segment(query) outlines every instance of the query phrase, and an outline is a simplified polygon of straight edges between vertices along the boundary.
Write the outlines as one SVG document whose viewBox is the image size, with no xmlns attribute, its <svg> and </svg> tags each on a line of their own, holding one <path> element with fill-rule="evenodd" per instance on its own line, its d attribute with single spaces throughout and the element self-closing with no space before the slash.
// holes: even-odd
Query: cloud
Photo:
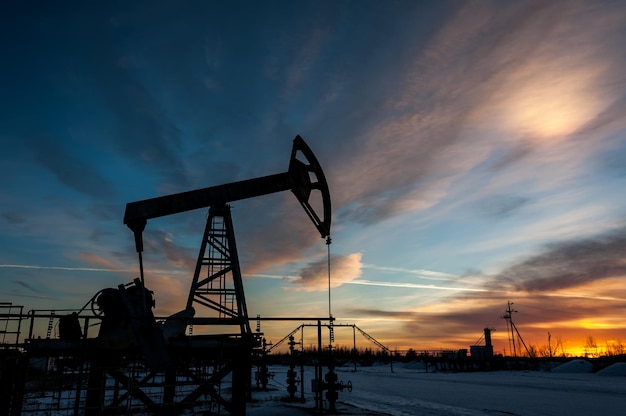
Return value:
<svg viewBox="0 0 626 416">
<path fill-rule="evenodd" d="M 195 260 L 188 256 L 188 250 L 175 244 L 164 233 L 157 231 L 149 231 L 147 240 L 144 240 L 147 253 L 150 253 L 144 261 L 146 287 L 154 293 L 156 305 L 154 315 L 167 316 L 185 308 L 186 303 L 190 288 L 195 264 Z M 83 252 L 80 259 L 87 263 L 99 266 L 102 269 L 81 269 L 88 271 L 107 271 L 121 273 L 128 282 L 137 277 L 135 269 L 123 269 L 120 265 L 97 254 L 89 252 Z M 165 254 L 165 261 L 160 257 L 155 256 L 156 253 Z"/>
<path fill-rule="evenodd" d="M 156 263 L 156 269 L 163 268 L 175 268 L 194 271 L 198 259 L 193 256 L 197 255 L 197 248 L 191 249 L 187 247 L 176 244 L 174 234 L 168 233 L 158 230 L 147 230 L 144 234 L 144 251 L 151 261 Z M 198 245 L 201 243 L 199 239 Z"/>
<path fill-rule="evenodd" d="M 117 271 L 122 272 L 126 272 L 130 270 L 125 270 L 118 264 L 93 252 L 81 252 L 80 255 L 80 259 L 85 263 L 93 265 L 98 266 L 98 268 L 82 268 L 78 270 L 97 271 L 109 271 L 113 272 Z"/>
<path fill-rule="evenodd" d="M 13 282 L 31 291 L 36 292 L 41 292 L 28 283 L 23 281 L 15 281 Z"/>
<path fill-rule="evenodd" d="M 588 239 L 552 244 L 542 253 L 506 268 L 495 277 L 495 282 L 511 284 L 515 289 L 532 292 L 553 291 L 558 289 L 569 288 L 614 277 L 626 277 L 626 262 L 623 257 L 626 250 L 626 227 L 612 232 Z"/>
<path fill-rule="evenodd" d="M 418 276 L 422 279 L 428 280 L 449 281 L 453 280 L 458 278 L 458 276 L 452 274 L 441 272 L 429 270 L 421 269 L 409 269 L 400 267 L 382 266 L 375 265 L 369 264 L 364 264 L 363 267 L 369 269 L 386 272 L 399 273 L 414 275 Z"/>
<path fill-rule="evenodd" d="M 623 116 L 626 111 L 626 95 L 621 95 L 612 100 L 606 108 L 595 117 L 582 126 L 576 133 L 578 135 L 584 137 L 612 127 L 623 127 L 625 121 Z"/>
<path fill-rule="evenodd" d="M 507 347 L 507 326 L 503 317 L 509 301 L 513 301 L 513 319 L 528 345 L 543 345 L 546 341 L 546 333 L 551 332 L 555 339 L 562 338 L 568 342 L 567 348 L 577 349 L 577 342 L 594 333 L 600 339 L 615 337 L 615 330 L 623 331 L 623 322 L 621 318 L 626 312 L 625 296 L 623 278 L 608 278 L 600 286 L 592 282 L 576 287 L 544 293 L 516 291 L 513 287 L 499 292 L 492 283 L 485 283 L 486 292 L 466 292 L 428 304 L 422 302 L 400 309 L 368 307 L 360 307 L 349 304 L 339 316 L 359 316 L 360 326 L 367 324 L 368 331 L 379 339 L 394 339 L 406 348 L 439 348 L 445 347 L 458 348 L 460 344 L 470 345 L 480 337 L 483 327 L 495 328 L 494 341 L 497 351 Z M 378 330 L 373 333 L 368 330 L 377 326 Z"/>
<path fill-rule="evenodd" d="M 294 196 L 289 191 L 278 194 L 234 204 L 233 209 L 233 218 L 242 269 L 245 274 L 253 274 L 274 267 L 302 259 L 308 251 L 314 249 L 317 242 L 317 248 L 327 250 L 324 241 Z M 251 211 L 255 215 L 248 215 Z"/>
<path fill-rule="evenodd" d="M 328 34 L 321 28 L 314 28 L 308 35 L 306 39 L 302 39 L 302 43 L 295 55 L 286 72 L 285 87 L 284 95 L 289 99 L 294 93 L 300 89 L 306 81 L 319 57 L 320 51 L 327 39 Z"/>
<path fill-rule="evenodd" d="M 506 8 L 484 3 L 470 3 L 445 19 L 443 25 L 423 44 L 408 46 L 394 67 L 380 75 L 383 79 L 392 72 L 396 81 L 384 83 L 389 92 L 376 105 L 377 112 L 368 116 L 358 102 L 350 109 L 363 114 L 364 128 L 359 129 L 352 146 L 339 148 L 343 163 L 332 167 L 338 171 L 331 174 L 339 220 L 372 224 L 403 213 L 424 211 L 451 195 L 454 182 L 476 176 L 486 162 L 488 170 L 509 171 L 516 165 L 515 176 L 525 170 L 525 176 L 514 178 L 517 182 L 551 168 L 548 185 L 559 185 L 573 174 L 580 174 L 580 162 L 599 149 L 599 145 L 567 148 L 560 154 L 577 155 L 577 162 L 560 165 L 555 154 L 541 154 L 548 139 L 557 144 L 603 112 L 604 100 L 612 95 L 603 84 L 609 79 L 617 81 L 618 75 L 609 73 L 606 59 L 615 62 L 610 45 L 603 45 L 608 33 L 620 20 L 581 4 L 563 13 L 563 4 L 558 2 L 526 2 Z M 610 114 L 601 117 L 607 122 L 613 122 L 618 105 Z M 498 213 L 512 213 L 511 199 Z M 581 34 L 581 24 L 591 29 Z M 481 181 L 498 179 L 480 177 Z M 561 46 L 575 44 L 571 49 Z"/>
<path fill-rule="evenodd" d="M 424 289 L 454 291 L 486 292 L 486 289 L 475 288 L 457 287 L 446 286 L 426 284 L 420 284 L 404 282 L 390 282 L 380 281 L 358 280 L 354 280 L 343 283 L 351 284 L 372 286 L 391 287 L 401 288 Z"/>
<path fill-rule="evenodd" d="M 499 349 L 506 345 L 506 322 L 501 318 L 509 300 L 514 301 L 514 308 L 520 312 L 513 317 L 528 344 L 541 345 L 545 342 L 546 331 L 551 331 L 554 336 L 569 341 L 568 348 L 577 349 L 576 342 L 593 332 L 598 337 L 615 337 L 609 332 L 624 327 L 620 319 L 624 312 L 624 279 L 626 275 L 626 264 L 623 259 L 623 254 L 626 250 L 626 228 L 622 227 L 584 240 L 572 240 L 548 245 L 543 252 L 514 264 L 476 286 L 481 291 L 464 291 L 434 302 L 418 302 L 415 307 L 407 307 L 397 310 L 357 308 L 346 309 L 346 314 L 357 315 L 365 321 L 390 319 L 401 323 L 401 329 L 395 328 L 413 336 L 411 347 L 427 347 L 444 345 L 457 346 L 462 342 L 471 342 L 480 336 L 482 327 L 498 328 L 494 339 Z M 394 334 L 386 334 L 384 338 L 394 338 Z M 377 282 L 384 286 L 388 282 Z"/>
<path fill-rule="evenodd" d="M 347 309 L 347 313 L 352 314 L 357 316 L 383 318 L 388 319 L 392 319 L 401 321 L 414 320 L 418 317 L 418 313 L 410 311 L 393 311 L 377 309 L 358 308 Z"/>
<path fill-rule="evenodd" d="M 105 7 L 77 7 L 45 25 L 33 24 L 40 19 L 49 20 L 44 11 L 35 11 L 36 18 L 18 20 L 20 34 L 28 33 L 28 53 L 18 52 L 9 70 L 23 71 L 27 68 L 47 68 L 45 74 L 34 69 L 32 73 L 13 76 L 18 97 L 12 105 L 11 111 L 19 112 L 39 121 L 33 125 L 19 127 L 19 139 L 28 141 L 30 146 L 37 154 L 37 161 L 51 171 L 62 183 L 82 193 L 104 199 L 113 196 L 113 186 L 105 181 L 92 162 L 103 156 L 108 159 L 107 169 L 126 160 L 160 177 L 165 188 L 172 183 L 185 184 L 187 180 L 180 154 L 180 131 L 167 106 L 168 100 L 162 100 L 151 86 L 145 71 L 149 62 L 142 53 L 137 57 L 127 53 L 128 49 L 133 50 L 131 38 L 121 42 L 113 33 L 135 25 L 128 20 L 131 10 L 121 13 L 113 8 Z M 159 63 L 186 61 L 175 57 L 156 52 L 155 56 Z M 196 79 L 182 74 L 188 66 L 169 63 L 176 66 L 172 73 L 180 74 L 180 81 Z M 162 79 L 157 91 L 162 91 L 169 83 Z M 183 88 L 191 96 L 200 88 Z M 71 143 L 72 147 L 63 149 L 58 143 Z M 46 99 L 33 98 L 36 93 Z M 119 65 L 123 61 L 134 65 Z"/>
<path fill-rule="evenodd" d="M 518 144 L 514 144 L 511 149 L 504 149 L 501 154 L 497 155 L 493 164 L 488 169 L 493 173 L 497 173 L 502 170 L 509 168 L 513 165 L 522 161 L 528 156 L 532 153 L 532 147 L 527 143 L 522 143 Z"/>
<path fill-rule="evenodd" d="M 188 283 L 185 279 L 181 279 L 165 274 L 156 274 L 150 276 L 149 281 L 146 282 L 146 287 L 153 291 L 155 296 L 155 316 L 168 316 L 174 313 L 185 309 L 190 287 L 190 279 Z"/>
<path fill-rule="evenodd" d="M 13 212 L 6 212 L 2 214 L 2 216 L 9 224 L 16 225 L 25 223 L 28 219 L 23 215 Z"/>
<path fill-rule="evenodd" d="M 480 203 L 481 208 L 487 215 L 500 218 L 511 216 L 529 202 L 529 198 L 513 195 L 495 195 L 483 200 Z"/>
<path fill-rule="evenodd" d="M 344 256 L 336 255 L 331 256 L 331 266 L 330 287 L 337 287 L 350 282 L 358 278 L 361 274 L 362 265 L 361 260 L 362 255 L 359 252 Z M 290 280 L 293 283 L 303 290 L 310 291 L 321 291 L 328 290 L 329 284 L 329 280 L 328 259 L 323 259 L 310 263 L 307 267 L 301 270 L 298 277 Z"/>
<path fill-rule="evenodd" d="M 495 303 L 489 303 L 469 308 L 467 304 L 447 311 L 439 305 L 435 305 L 432 310 L 408 310 L 394 311 L 372 308 L 353 308 L 347 312 L 366 321 L 387 321 L 376 334 L 377 339 L 394 339 L 406 348 L 410 347 L 419 349 L 434 348 L 440 349 L 443 345 L 452 346 L 457 348 L 465 342 L 470 343 L 479 338 L 484 328 L 504 321 L 499 318 L 506 306 L 506 302 L 501 306 Z M 390 327 L 389 321 L 399 324 L 390 331 L 385 327 Z M 404 337 L 398 337 L 398 333 L 408 334 Z M 449 303 L 456 304 L 456 300 L 450 300 Z"/>
<path fill-rule="evenodd" d="M 102 200 L 114 198 L 115 192 L 111 183 L 102 175 L 86 162 L 73 156 L 63 148 L 57 144 L 52 138 L 39 141 L 33 148 L 36 154 L 36 159 L 38 163 L 45 167 L 62 183 L 72 189 L 83 194 Z"/>
<path fill-rule="evenodd" d="M 79 271 L 102 272 L 108 272 L 125 271 L 117 268 L 102 268 L 80 267 L 72 267 L 50 266 L 31 265 L 17 264 L 0 264 L 0 268 L 30 269 L 39 270 L 52 270 Z M 85 257 L 86 261 L 93 261 L 93 257 L 94 258 L 98 257 L 94 254 L 87 254 Z M 99 258 L 99 263 L 102 264 L 112 264 L 104 259 Z"/>
<path fill-rule="evenodd" d="M 115 146 L 119 156 L 140 164 L 161 176 L 163 181 L 161 192 L 169 192 L 175 188 L 190 186 L 183 160 L 178 157 L 180 148 L 180 131 L 165 109 L 160 104 L 142 84 L 138 76 L 130 70 L 111 68 L 111 72 L 101 74 L 104 78 L 102 84 L 119 83 L 126 88 L 109 90 L 105 88 L 100 90 L 105 106 L 115 115 L 117 131 L 109 142 Z"/>
</svg>

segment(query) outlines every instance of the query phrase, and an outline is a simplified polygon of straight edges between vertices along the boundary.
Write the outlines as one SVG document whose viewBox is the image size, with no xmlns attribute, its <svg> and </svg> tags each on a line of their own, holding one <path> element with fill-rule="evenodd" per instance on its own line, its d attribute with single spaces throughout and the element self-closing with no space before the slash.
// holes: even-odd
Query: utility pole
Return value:
<svg viewBox="0 0 626 416">
<path fill-rule="evenodd" d="M 509 301 L 507 303 L 507 309 L 505 315 L 501 316 L 501 318 L 506 320 L 507 324 L 507 332 L 509 335 L 509 348 L 513 351 L 513 355 L 516 359 L 516 350 L 514 330 L 514 325 L 512 321 L 512 313 L 517 312 L 517 311 L 512 309 L 511 307 L 513 303 Z M 512 344 L 512 349 L 511 347 Z"/>
<path fill-rule="evenodd" d="M 520 333 L 512 319 L 512 313 L 516 313 L 518 311 L 511 308 L 512 302 L 508 301 L 507 306 L 506 314 L 500 317 L 507 320 L 507 327 L 510 333 L 510 337 L 509 342 L 512 343 L 513 349 L 513 353 L 515 358 L 517 357 L 516 353 L 516 349 L 515 332 L 517 335 L 518 341 L 523 345 L 527 352 L 530 358 L 534 358 L 534 355 L 529 349 L 526 345 Z"/>
</svg>

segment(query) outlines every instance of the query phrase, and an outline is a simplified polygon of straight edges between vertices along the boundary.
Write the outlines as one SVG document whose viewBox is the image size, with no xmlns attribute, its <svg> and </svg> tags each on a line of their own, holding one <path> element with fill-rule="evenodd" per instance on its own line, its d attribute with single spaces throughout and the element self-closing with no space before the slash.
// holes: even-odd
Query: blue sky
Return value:
<svg viewBox="0 0 626 416">
<path fill-rule="evenodd" d="M 96 291 L 132 280 L 139 273 L 132 234 L 121 221 L 128 202 L 287 171 L 292 140 L 298 133 L 307 141 L 321 163 L 329 183 L 333 207 L 331 258 L 332 310 L 339 322 L 355 323 L 375 337 L 397 348 L 465 347 L 479 338 L 485 325 L 495 327 L 496 350 L 507 348 L 506 326 L 501 317 L 509 300 L 515 302 L 517 323 L 528 342 L 541 346 L 550 332 L 575 349 L 590 335 L 604 343 L 626 340 L 623 318 L 626 309 L 626 135 L 626 4 L 622 1 L 423 1 L 122 2 L 9 2 L 2 6 L 0 152 L 0 299 L 33 309 L 80 308 Z M 328 314 L 327 247 L 290 192 L 232 203 L 249 313 L 253 316 L 324 316 Z M 144 232 L 146 285 L 156 293 L 157 314 L 166 315 L 184 308 L 207 211 L 200 210 L 152 220 Z M 265 328 L 269 338 L 279 339 L 297 325 L 277 324 Z"/>
</svg>

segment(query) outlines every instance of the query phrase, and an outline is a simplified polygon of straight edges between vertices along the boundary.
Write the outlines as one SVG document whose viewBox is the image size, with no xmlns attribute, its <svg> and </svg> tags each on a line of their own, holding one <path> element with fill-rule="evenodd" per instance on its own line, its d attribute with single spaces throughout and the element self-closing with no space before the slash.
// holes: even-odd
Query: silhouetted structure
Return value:
<svg viewBox="0 0 626 416">
<path fill-rule="evenodd" d="M 23 379 L 17 378 L 8 384 L 6 372 L 34 376 L 33 371 L 40 372 L 42 392 L 51 394 L 48 411 L 69 411 L 75 414 L 96 415 L 141 411 L 156 414 L 177 414 L 197 406 L 209 414 L 227 412 L 233 415 L 245 415 L 250 389 L 252 357 L 260 350 L 262 333 L 252 333 L 250 327 L 229 202 L 290 190 L 296 197 L 322 237 L 330 241 L 331 210 L 329 189 L 322 169 L 314 154 L 301 137 L 294 138 L 288 172 L 135 202 L 127 204 L 123 222 L 134 232 L 140 276 L 128 284 L 101 290 L 78 312 L 32 311 L 29 337 L 19 348 L 11 348 L 12 359 L 2 359 L 1 391 L 11 391 L 8 415 L 28 414 L 31 410 L 23 402 L 26 386 Z M 143 232 L 149 219 L 209 207 L 209 213 L 185 310 L 158 321 L 152 313 L 154 294 L 146 288 L 143 263 Z M 46 339 L 32 337 L 36 318 L 48 319 Z M 313 194 L 321 198 L 321 212 L 317 213 L 309 201 Z M 229 374 L 231 381 L 230 398 L 221 386 Z M 94 325 L 100 325 L 96 338 L 89 338 L 89 328 Z M 59 339 L 51 335 L 58 322 Z"/>
<path fill-rule="evenodd" d="M 491 337 L 492 328 L 484 328 L 484 336 L 485 345 L 476 345 L 470 346 L 470 354 L 472 359 L 478 361 L 489 361 L 493 359 L 493 347 Z"/>
</svg>

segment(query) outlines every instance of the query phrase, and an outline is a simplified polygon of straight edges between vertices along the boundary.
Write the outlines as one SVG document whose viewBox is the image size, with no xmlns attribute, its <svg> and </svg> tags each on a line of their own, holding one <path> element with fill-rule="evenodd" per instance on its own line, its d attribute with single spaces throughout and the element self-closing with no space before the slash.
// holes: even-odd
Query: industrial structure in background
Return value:
<svg viewBox="0 0 626 416">
<path fill-rule="evenodd" d="M 247 402 L 251 394 L 251 369 L 253 358 L 263 350 L 262 332 L 251 332 L 229 203 L 240 200 L 289 190 L 295 195 L 326 244 L 330 244 L 331 204 L 327 181 L 318 160 L 302 138 L 298 135 L 294 140 L 287 172 L 130 203 L 126 207 L 124 222 L 133 232 L 139 263 L 139 277 L 127 284 L 101 290 L 78 311 L 31 311 L 27 316 L 30 321 L 29 338 L 19 343 L 22 310 L 17 316 L 12 309 L 2 317 L 19 317 L 13 323 L 18 323 L 14 348 L 3 348 L 0 379 L 3 405 L 9 403 L 4 414 L 16 415 L 59 410 L 62 402 L 64 414 L 89 415 L 147 413 L 173 415 L 196 409 L 208 414 L 245 415 Z M 154 293 L 147 288 L 143 260 L 143 232 L 149 220 L 201 208 L 209 208 L 208 217 L 186 304 L 179 312 L 164 319 L 155 319 L 152 310 L 155 303 Z M 322 391 L 326 389 L 331 409 L 343 384 L 337 381 L 330 358 L 326 384 L 322 382 L 322 370 L 316 371 L 316 406 L 323 411 Z M 38 362 L 42 376 L 29 379 L 29 386 L 37 385 L 49 398 L 30 403 L 25 378 L 32 373 Z M 33 326 L 38 318 L 49 320 L 46 338 L 33 337 Z M 322 321 L 327 322 L 331 341 L 333 317 L 303 319 L 317 321 L 319 350 L 321 355 Z M 99 327 L 97 336 L 90 337 L 93 325 Z M 58 327 L 58 339 L 51 336 L 54 327 Z M 53 367 L 56 378 L 45 377 Z M 15 308 L 11 303 L 3 307 Z M 277 318 L 299 320 L 304 318 Z"/>
<path fill-rule="evenodd" d="M 507 324 L 507 331 L 509 339 L 509 345 L 510 349 L 513 353 L 513 357 L 516 358 L 518 355 L 518 350 L 522 350 L 521 349 L 522 344 L 529 358 L 534 358 L 533 352 L 528 348 L 512 318 L 512 314 L 517 312 L 517 310 L 512 309 L 513 302 L 507 301 L 507 308 L 504 315 L 501 316 L 501 318 L 506 320 Z"/>
<path fill-rule="evenodd" d="M 496 330 L 493 328 L 484 328 L 483 334 L 481 337 L 474 345 L 470 346 L 470 354 L 473 360 L 480 361 L 488 361 L 493 360 L 494 354 L 491 336 L 492 332 Z M 479 344 L 484 340 L 484 346 Z"/>
</svg>

